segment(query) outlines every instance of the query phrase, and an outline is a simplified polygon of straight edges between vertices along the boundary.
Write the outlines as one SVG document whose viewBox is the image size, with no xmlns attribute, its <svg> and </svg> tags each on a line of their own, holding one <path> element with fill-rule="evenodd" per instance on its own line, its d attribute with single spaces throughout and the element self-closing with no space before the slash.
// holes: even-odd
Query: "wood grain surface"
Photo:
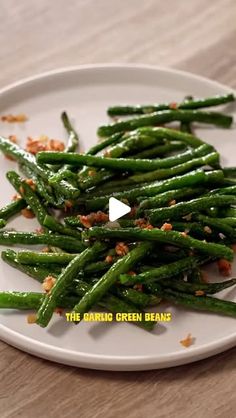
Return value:
<svg viewBox="0 0 236 418">
<path fill-rule="evenodd" d="M 1 60 L 0 87 L 24 77 L 55 68 L 78 64 L 108 62 L 141 63 L 173 67 L 197 73 L 236 87 L 236 0 L 125 0 L 69 0 L 39 0 L 0 0 L 0 56 Z M 235 388 L 236 384 L 236 350 L 234 349 L 210 359 L 182 367 L 158 371 L 140 372 L 102 372 L 85 370 L 62 366 L 38 359 L 0 343 L 0 418 L 68 418 L 72 417 L 91 418 L 142 418 L 147 417 L 198 418 L 203 416 L 209 418 L 234 418 L 236 414 Z"/>
</svg>

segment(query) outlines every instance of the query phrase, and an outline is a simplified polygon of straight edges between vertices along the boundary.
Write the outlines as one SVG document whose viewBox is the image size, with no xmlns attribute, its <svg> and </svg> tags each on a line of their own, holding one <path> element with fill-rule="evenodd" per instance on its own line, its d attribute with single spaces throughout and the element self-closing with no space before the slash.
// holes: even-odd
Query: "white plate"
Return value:
<svg viewBox="0 0 236 418">
<path fill-rule="evenodd" d="M 117 370 L 139 370 L 168 367 L 183 364 L 205 358 L 234 346 L 236 341 L 235 319 L 211 314 L 193 312 L 165 305 L 164 309 L 172 312 L 173 318 L 172 322 L 158 326 L 152 334 L 125 323 L 82 323 L 77 326 L 69 325 L 61 318 L 55 317 L 46 331 L 35 325 L 27 325 L 26 314 L 13 311 L 0 311 L 0 338 L 10 344 L 32 354 L 61 363 L 96 369 Z M 230 92 L 229 88 L 212 81 L 193 75 L 177 71 L 141 66 L 100 65 L 75 68 L 52 72 L 22 81 L 1 91 L 0 96 L 0 114 L 25 112 L 31 119 L 24 125 L 0 124 L 1 135 L 17 134 L 24 142 L 28 135 L 34 137 L 45 134 L 53 138 L 66 138 L 60 120 L 60 114 L 65 108 L 75 120 L 77 128 L 80 134 L 83 151 L 96 142 L 96 129 L 99 125 L 107 122 L 106 109 L 108 105 L 123 103 L 143 103 L 182 100 L 187 93 L 200 97 Z M 211 128 L 200 128 L 197 134 L 214 144 L 223 156 L 224 163 L 234 165 L 236 148 L 235 131 Z M 40 284 L 1 262 L 0 267 L 0 290 L 40 291 Z M 15 165 L 0 155 L 1 195 L 1 206 L 9 201 L 14 191 L 5 179 L 5 172 Z M 37 227 L 36 222 L 21 217 L 9 224 L 20 230 L 31 230 Z M 186 349 L 178 342 L 190 332 L 196 339 L 195 344 Z M 236 290 L 230 290 L 223 293 L 225 298 L 236 301 Z M 213 268 L 212 275 L 217 279 L 217 272 Z"/>
</svg>

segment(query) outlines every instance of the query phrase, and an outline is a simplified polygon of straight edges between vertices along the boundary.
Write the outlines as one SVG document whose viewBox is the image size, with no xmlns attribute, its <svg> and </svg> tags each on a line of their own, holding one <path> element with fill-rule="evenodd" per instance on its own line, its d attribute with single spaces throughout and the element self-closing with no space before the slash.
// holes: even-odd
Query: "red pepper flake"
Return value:
<svg viewBox="0 0 236 418">
<path fill-rule="evenodd" d="M 129 271 L 127 274 L 131 276 L 136 276 L 137 275 L 136 272 L 132 271 Z"/>
<path fill-rule="evenodd" d="M 204 296 L 205 294 L 206 293 L 202 290 L 196 290 L 195 292 L 195 296 Z"/>
<path fill-rule="evenodd" d="M 50 292 L 56 282 L 56 278 L 52 277 L 54 276 L 48 275 L 50 276 L 47 276 L 44 280 L 42 284 L 43 290 L 48 293 L 49 292 Z"/>
<path fill-rule="evenodd" d="M 55 308 L 54 313 L 55 313 L 61 316 L 63 315 L 63 308 Z"/>
<path fill-rule="evenodd" d="M 19 191 L 22 196 L 24 194 L 24 190 L 23 186 L 20 186 Z"/>
<path fill-rule="evenodd" d="M 172 102 L 169 104 L 169 108 L 172 110 L 176 110 L 178 108 L 178 104 L 176 102 Z"/>
<path fill-rule="evenodd" d="M 16 135 L 9 135 L 8 139 L 13 143 L 17 144 L 15 143 L 17 143 L 17 139 Z"/>
<path fill-rule="evenodd" d="M 21 196 L 19 194 L 15 194 L 14 196 L 13 194 L 12 201 L 16 201 L 21 199 Z"/>
<path fill-rule="evenodd" d="M 35 216 L 31 209 L 25 208 L 21 210 L 21 213 L 25 218 L 29 219 L 33 219 Z"/>
<path fill-rule="evenodd" d="M 30 314 L 27 316 L 27 320 L 28 324 L 32 324 L 36 323 L 36 314 Z"/>
<path fill-rule="evenodd" d="M 184 346 L 186 348 L 187 348 L 194 344 L 195 338 L 194 339 L 190 333 L 189 333 L 186 338 L 180 341 L 180 344 Z"/>
<path fill-rule="evenodd" d="M 28 178 L 30 179 L 26 179 L 23 181 L 33 189 L 31 190 L 34 190 L 35 192 L 36 187 L 35 183 L 32 179 Z"/>
<path fill-rule="evenodd" d="M 109 264 L 111 264 L 113 261 L 113 256 L 111 255 L 107 255 L 105 259 L 105 262 Z"/>
<path fill-rule="evenodd" d="M 162 231 L 171 231 L 173 228 L 172 224 L 168 223 L 164 223 L 161 228 Z"/>
<path fill-rule="evenodd" d="M 122 256 L 126 255 L 129 251 L 129 249 L 127 245 L 123 242 L 119 242 L 118 244 L 117 242 L 115 249 L 116 253 L 118 256 Z"/>
<path fill-rule="evenodd" d="M 27 138 L 26 149 L 26 151 L 35 155 L 36 154 L 41 151 L 57 151 L 59 152 L 64 151 L 65 147 L 64 143 L 58 140 L 54 139 L 50 139 L 45 135 L 41 135 L 38 139 L 34 139 L 30 137 Z"/>
<path fill-rule="evenodd" d="M 91 219 L 90 221 L 89 216 L 81 215 L 79 215 L 79 217 L 80 221 L 85 228 L 91 228 L 92 226 Z"/>
<path fill-rule="evenodd" d="M 17 122 L 21 123 L 27 121 L 28 119 L 26 115 L 25 114 L 21 114 L 15 115 L 10 114 L 6 115 L 0 116 L 0 120 L 3 122 L 5 122 L 12 123 Z"/>
<path fill-rule="evenodd" d="M 73 202 L 69 200 L 65 200 L 65 204 L 64 202 L 65 206 L 66 209 L 71 209 L 73 206 Z"/>
<path fill-rule="evenodd" d="M 222 258 L 217 261 L 217 265 L 218 265 L 219 272 L 222 276 L 227 277 L 231 275 L 232 271 L 232 267 L 231 263 L 227 260 Z"/>
</svg>

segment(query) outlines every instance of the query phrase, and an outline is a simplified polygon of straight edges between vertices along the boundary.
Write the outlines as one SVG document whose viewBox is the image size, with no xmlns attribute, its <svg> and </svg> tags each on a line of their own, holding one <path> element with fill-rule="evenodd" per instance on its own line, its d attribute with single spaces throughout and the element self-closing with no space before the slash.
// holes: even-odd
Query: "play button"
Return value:
<svg viewBox="0 0 236 418">
<path fill-rule="evenodd" d="M 112 222 L 116 221 L 117 220 L 130 212 L 131 212 L 131 208 L 127 205 L 120 201 L 115 198 L 111 197 L 109 200 L 109 221 Z"/>
</svg>

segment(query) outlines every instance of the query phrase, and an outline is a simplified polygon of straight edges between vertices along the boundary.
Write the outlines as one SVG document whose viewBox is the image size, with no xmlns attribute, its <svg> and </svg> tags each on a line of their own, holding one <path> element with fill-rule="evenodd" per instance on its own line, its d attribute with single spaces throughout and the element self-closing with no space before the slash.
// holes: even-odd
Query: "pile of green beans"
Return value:
<svg viewBox="0 0 236 418">
<path fill-rule="evenodd" d="M 102 139 L 84 154 L 78 153 L 79 136 L 66 112 L 61 113 L 61 120 L 69 139 L 64 152 L 39 152 L 35 157 L 7 139 L 0 136 L 0 149 L 4 154 L 12 156 L 19 165 L 20 175 L 15 171 L 8 171 L 7 178 L 19 196 L 18 200 L 5 205 L 0 211 L 0 246 L 27 246 L 22 250 L 5 249 L 1 254 L 2 260 L 14 268 L 44 284 L 46 278 L 51 277 L 55 279 L 49 292 L 0 292 L 0 309 L 36 310 L 36 323 L 43 328 L 49 325 L 55 308 L 62 308 L 80 315 L 80 321 L 86 313 L 98 306 L 115 313 L 141 314 L 142 321 L 132 321 L 147 331 L 152 331 L 156 324 L 145 320 L 145 308 L 160 304 L 163 299 L 188 309 L 201 310 L 236 317 L 236 302 L 219 299 L 213 295 L 236 285 L 236 278 L 208 283 L 203 282 L 201 268 L 209 262 L 219 262 L 230 276 L 230 267 L 234 257 L 233 246 L 236 242 L 236 167 L 222 168 L 219 154 L 215 148 L 193 133 L 194 123 L 204 123 L 223 128 L 230 128 L 233 121 L 231 115 L 204 109 L 236 101 L 233 93 L 200 99 L 188 97 L 181 103 L 166 103 L 131 106 L 127 105 L 112 106 L 107 109 L 108 116 L 131 116 L 98 128 L 98 134 Z M 14 217 L 19 215 L 29 209 L 35 216 L 42 230 L 29 232 L 17 231 L 5 226 Z M 114 223 L 109 222 L 108 206 L 110 197 L 114 197 L 133 207 L 130 214 Z M 170 122 L 178 123 L 175 128 L 166 126 Z M 30 246 L 47 246 L 35 251 Z"/>
</svg>

